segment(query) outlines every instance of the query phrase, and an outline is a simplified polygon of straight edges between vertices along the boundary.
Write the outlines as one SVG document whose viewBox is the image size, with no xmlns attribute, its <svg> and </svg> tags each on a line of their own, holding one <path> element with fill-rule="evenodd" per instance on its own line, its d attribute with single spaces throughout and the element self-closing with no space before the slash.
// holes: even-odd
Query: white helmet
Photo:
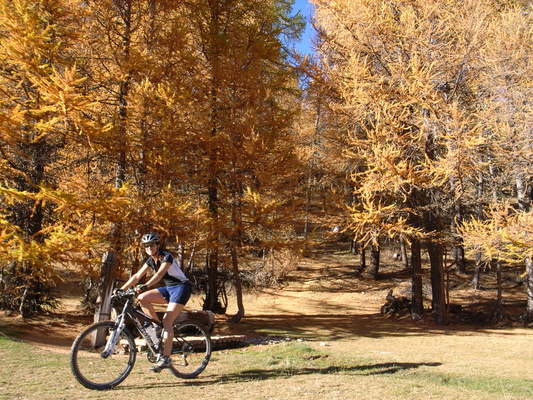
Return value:
<svg viewBox="0 0 533 400">
<path fill-rule="evenodd" d="M 160 241 L 160 239 L 157 233 L 149 233 L 142 236 L 141 242 L 142 244 L 155 243 L 159 243 Z"/>
</svg>

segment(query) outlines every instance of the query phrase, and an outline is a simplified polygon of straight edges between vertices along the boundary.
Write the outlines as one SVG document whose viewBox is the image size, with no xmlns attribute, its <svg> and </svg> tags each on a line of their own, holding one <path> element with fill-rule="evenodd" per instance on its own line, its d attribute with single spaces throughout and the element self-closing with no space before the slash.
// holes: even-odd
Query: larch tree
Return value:
<svg viewBox="0 0 533 400">
<path fill-rule="evenodd" d="M 83 126 L 88 131 L 94 129 L 82 120 L 83 113 L 90 110 L 91 105 L 80 89 L 83 80 L 68 55 L 76 36 L 74 27 L 71 23 L 71 16 L 75 11 L 71 2 L 33 1 L 17 0 L 0 2 L 0 78 L 3 95 L 0 104 L 0 196 L 2 200 L 0 229 L 1 263 L 1 304 L 3 308 L 17 308 L 22 315 L 40 310 L 53 300 L 51 290 L 57 276 L 53 269 L 53 262 L 66 261 L 65 251 L 71 238 L 54 214 L 54 207 L 40 197 L 45 187 L 57 186 L 56 173 L 62 150 L 77 139 Z"/>
<path fill-rule="evenodd" d="M 412 252 L 413 282 L 413 318 L 419 318 L 423 312 L 421 282 L 420 241 L 425 242 L 430 256 L 433 309 L 438 323 L 446 323 L 448 318 L 444 287 L 444 247 L 454 245 L 451 222 L 460 212 L 466 191 L 462 185 L 472 179 L 478 166 L 478 151 L 483 141 L 476 112 L 479 107 L 477 92 L 477 80 L 481 66 L 478 54 L 485 44 L 487 22 L 495 11 L 489 4 L 476 2 L 421 1 L 399 2 L 353 0 L 326 1 L 316 0 L 316 17 L 320 40 L 319 49 L 330 83 L 340 94 L 342 100 L 330 105 L 345 125 L 339 133 L 347 136 L 349 144 L 344 153 L 357 166 L 352 175 L 355 200 L 348 210 L 352 222 L 349 226 L 358 239 L 379 249 L 380 239 L 386 237 L 410 243 Z"/>
<path fill-rule="evenodd" d="M 531 64 L 533 36 L 530 2 L 507 3 L 489 25 L 490 46 L 483 47 L 485 66 L 481 75 L 484 107 L 480 117 L 486 142 L 483 161 L 487 167 L 479 179 L 481 212 L 459 226 L 469 250 L 477 254 L 479 265 L 509 263 L 527 276 L 527 296 L 526 319 L 533 320 L 533 271 L 530 236 L 532 228 L 531 223 L 533 148 L 531 138 L 532 109 L 530 103 L 533 86 Z M 501 304 L 501 295 L 497 300 Z"/>
<path fill-rule="evenodd" d="M 189 162 L 179 150 L 194 141 L 186 132 L 194 122 L 187 116 L 193 102 L 189 96 L 194 87 L 189 78 L 190 47 L 185 47 L 187 35 L 175 2 L 152 1 L 94 2 L 41 2 L 37 5 L 27 2 L 5 7 L 5 76 L 14 91 L 21 87 L 20 96 L 35 97 L 34 104 L 11 97 L 4 107 L 5 114 L 9 116 L 8 107 L 17 112 L 22 103 L 32 111 L 23 110 L 6 121 L 23 130 L 24 120 L 36 115 L 34 123 L 39 129 L 46 129 L 46 135 L 36 133 L 19 152 L 19 158 L 32 157 L 31 146 L 39 145 L 33 156 L 44 156 L 35 173 L 45 170 L 49 175 L 36 177 L 28 186 L 42 184 L 27 207 L 27 217 L 40 216 L 41 205 L 47 204 L 53 218 L 58 221 L 57 234 L 63 234 L 63 245 L 56 250 L 67 255 L 82 254 L 93 267 L 88 271 L 93 275 L 99 275 L 96 253 L 112 248 L 123 249 L 122 265 L 133 259 L 139 250 L 131 245 L 140 234 L 147 229 L 159 230 L 172 241 L 178 236 L 182 239 L 195 228 L 201 232 L 199 207 L 184 193 L 192 178 L 185 179 Z M 11 65 L 26 67 L 24 62 L 34 69 L 20 74 L 22 84 L 17 86 L 15 70 Z M 16 48 L 16 40 L 28 42 L 23 49 Z M 54 154 L 45 154 L 47 139 Z M 29 36 L 35 32 L 42 29 L 42 38 Z M 8 145 L 4 154 L 9 155 L 14 145 Z M 46 123 L 49 118 L 51 127 L 62 126 L 54 132 Z M 40 72 L 39 80 L 26 77 Z M 58 115 L 51 100 L 57 100 Z M 31 243 L 36 242 L 36 235 L 27 239 Z M 54 16 L 56 25 L 46 20 Z M 16 177 L 24 181 L 23 173 Z M 75 107 L 76 115 L 68 107 Z M 130 260 L 127 249 L 132 249 Z M 22 56 L 31 60 L 23 62 Z M 45 107 L 41 112 L 36 106 Z M 55 182 L 49 179 L 53 174 Z"/>
<path fill-rule="evenodd" d="M 193 83 L 188 82 L 193 50 L 188 43 L 184 22 L 179 11 L 180 3 L 159 1 L 95 1 L 86 3 L 80 25 L 81 39 L 76 56 L 81 69 L 86 76 L 85 91 L 98 106 L 86 117 L 107 128 L 98 135 L 89 136 L 87 150 L 91 160 L 88 173 L 93 174 L 93 178 L 85 191 L 89 203 L 84 205 L 72 203 L 72 207 L 94 205 L 107 193 L 122 193 L 130 202 L 117 202 L 121 212 L 109 213 L 105 203 L 100 203 L 101 209 L 90 210 L 99 216 L 98 224 L 112 227 L 106 241 L 117 250 L 129 250 L 143 231 L 158 230 L 172 241 L 183 232 L 178 229 L 180 225 L 188 226 L 186 215 L 193 215 L 195 211 L 190 200 L 184 193 L 183 186 L 190 183 L 187 174 L 190 170 L 182 150 L 196 141 L 189 132 L 193 122 L 189 115 L 193 109 L 191 93 L 194 89 Z"/>
<path fill-rule="evenodd" d="M 25 101 L 10 97 L 3 104 L 4 125 L 23 132 L 31 119 L 37 133 L 24 146 L 51 144 L 52 150 L 35 171 L 54 173 L 57 183 L 41 173 L 29 182 L 34 194 L 26 187 L 3 186 L 3 197 L 16 200 L 23 193 L 30 202 L 25 211 L 30 218 L 39 217 L 41 204 L 52 206 L 50 213 L 59 223 L 54 237 L 68 238 L 70 245 L 63 248 L 65 254 L 82 254 L 94 263 L 96 253 L 111 249 L 120 252 L 122 267 L 139 256 L 134 240 L 145 230 L 157 230 L 182 249 L 207 248 L 208 293 L 205 308 L 215 308 L 221 284 L 216 275 L 220 267 L 227 267 L 239 286 L 241 257 L 248 255 L 251 246 L 267 249 L 272 266 L 278 263 L 280 244 L 290 242 L 294 186 L 299 174 L 290 130 L 297 99 L 297 79 L 288 65 L 284 39 L 297 36 L 302 26 L 300 17 L 290 17 L 292 1 L 270 1 L 259 4 L 253 1 L 193 2 L 122 0 L 71 1 L 53 4 L 49 2 L 3 2 L 4 83 Z M 16 155 L 13 135 L 4 135 L 2 171 L 13 174 L 15 156 L 28 157 L 46 154 L 24 148 Z M 42 37 L 34 38 L 27 34 L 24 19 L 31 10 L 32 26 Z M 16 54 L 8 54 L 15 41 L 34 40 Z M 63 12 L 57 25 L 50 24 L 48 9 Z M 243 316 L 242 292 L 237 286 L 238 320 Z M 67 42 L 70 47 L 61 53 L 65 58 L 58 62 L 55 51 Z M 41 228 L 29 232 L 29 242 L 33 244 Z M 18 227 L 11 225 L 3 233 L 11 238 Z M 70 29 L 71 41 L 56 34 Z M 60 116 L 56 115 L 54 99 L 62 106 Z M 62 122 L 65 132 L 51 129 Z M 75 115 L 68 107 L 75 103 Z M 14 243 L 5 240 L 6 248 Z"/>
<path fill-rule="evenodd" d="M 238 311 L 233 320 L 238 322 L 244 315 L 240 277 L 240 261 L 248 252 L 251 245 L 266 249 L 270 254 L 289 237 L 282 230 L 290 230 L 287 223 L 275 225 L 280 221 L 287 222 L 291 201 L 289 192 L 297 172 L 294 166 L 293 147 L 290 132 L 296 96 L 296 78 L 289 68 L 283 46 L 284 36 L 294 36 L 301 27 L 299 20 L 289 17 L 292 1 L 270 1 L 260 2 L 242 0 L 223 2 L 215 1 L 183 2 L 189 21 L 191 39 L 196 42 L 201 58 L 194 72 L 198 78 L 195 96 L 198 129 L 202 130 L 202 162 L 196 174 L 206 195 L 205 203 L 210 216 L 210 238 L 206 253 L 207 293 L 204 308 L 223 311 L 227 305 L 221 303 L 219 271 L 224 269 L 231 270 L 236 289 Z"/>
<path fill-rule="evenodd" d="M 143 260 L 137 241 L 143 232 L 157 231 L 164 237 L 167 245 L 182 249 L 185 242 L 193 242 L 203 235 L 202 213 L 195 193 L 191 193 L 190 187 L 194 182 L 194 170 L 198 162 L 186 151 L 199 145 L 194 133 L 194 101 L 192 97 L 195 86 L 190 74 L 197 50 L 192 47 L 180 4 L 172 1 L 90 1 L 80 7 L 79 28 L 80 39 L 73 55 L 85 77 L 84 90 L 96 105 L 85 117 L 104 128 L 96 134 L 88 135 L 84 146 L 70 150 L 79 151 L 80 161 L 77 168 L 65 177 L 60 191 L 48 194 L 62 204 L 61 212 L 77 222 L 77 232 L 90 232 L 100 243 L 91 253 L 103 252 L 111 249 L 119 254 L 118 271 L 108 273 L 121 279 L 125 272 L 133 273 Z M 90 270 L 90 281 L 97 279 L 99 268 Z"/>
</svg>

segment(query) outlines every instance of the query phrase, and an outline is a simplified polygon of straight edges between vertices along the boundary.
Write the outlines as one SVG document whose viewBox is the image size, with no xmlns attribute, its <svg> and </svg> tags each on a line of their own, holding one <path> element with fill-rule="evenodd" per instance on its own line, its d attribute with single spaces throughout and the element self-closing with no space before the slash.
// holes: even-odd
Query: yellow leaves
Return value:
<svg viewBox="0 0 533 400">
<path fill-rule="evenodd" d="M 127 217 L 133 212 L 135 204 L 130 194 L 131 188 L 129 184 L 124 184 L 121 188 L 117 188 L 109 186 L 100 186 L 95 193 L 92 194 L 91 198 L 85 198 L 79 197 L 71 193 L 62 192 L 48 187 L 42 186 L 40 191 L 35 197 L 47 201 L 52 201 L 57 204 L 56 212 L 64 212 L 68 210 L 74 210 L 79 215 L 83 212 L 90 212 L 101 216 L 109 221 L 120 221 Z"/>
<path fill-rule="evenodd" d="M 295 211 L 293 207 L 292 199 L 286 200 L 281 199 L 273 193 L 261 193 L 250 187 L 245 187 L 239 211 L 241 214 L 239 220 L 240 226 L 232 226 L 228 229 L 235 231 L 236 230 L 244 233 L 246 237 L 250 238 L 251 242 L 271 249 L 276 248 L 298 246 L 298 242 L 294 239 L 294 229 L 293 224 L 295 216 Z"/>
<path fill-rule="evenodd" d="M 77 232 L 72 232 L 65 227 L 60 225 L 44 229 L 31 238 L 25 238 L 19 228 L 4 219 L 0 219 L 0 262 L 4 263 L 8 263 L 15 260 L 21 263 L 29 263 L 38 267 L 44 273 L 50 274 L 54 263 L 68 263 L 75 262 L 78 264 L 87 264 L 95 261 L 87 258 L 87 252 L 93 250 L 99 246 L 101 238 L 92 234 L 92 226 L 88 226 L 86 230 L 81 234 Z M 44 241 L 38 239 L 38 237 L 47 237 Z"/>
<path fill-rule="evenodd" d="M 533 257 L 533 211 L 525 212 L 516 211 L 509 205 L 494 205 L 487 213 L 488 219 L 484 221 L 473 219 L 460 225 L 459 229 L 464 241 L 465 246 L 471 254 L 479 253 L 483 255 L 485 259 L 489 261 L 493 259 L 509 262 L 523 262 L 524 259 Z"/>
<path fill-rule="evenodd" d="M 377 244 L 380 238 L 384 236 L 395 239 L 404 239 L 408 241 L 412 238 L 424 236 L 422 231 L 409 225 L 408 220 L 408 216 L 412 211 L 403 205 L 398 203 L 385 204 L 384 202 L 375 198 L 365 198 L 356 206 L 349 206 L 348 208 L 350 219 L 349 228 L 354 234 L 357 239 L 364 243 L 370 243 Z"/>
<path fill-rule="evenodd" d="M 260 222 L 270 224 L 269 218 L 275 214 L 275 210 L 280 206 L 279 201 L 274 198 L 269 199 L 262 195 L 258 192 L 253 190 L 250 187 L 246 187 L 243 198 L 244 202 L 245 200 L 249 206 L 248 218 L 249 218 L 255 223 Z"/>
<path fill-rule="evenodd" d="M 39 3 L 20 0 L 15 0 L 11 2 L 2 2 L 2 7 L 0 11 L 0 26 L 2 31 L 6 33 L 2 38 L 2 50 L 6 52 L 10 60 L 16 61 L 22 70 L 31 70 L 36 72 L 40 69 L 44 68 L 48 65 L 41 62 L 44 59 L 50 60 L 57 49 L 58 44 L 54 40 L 54 28 L 47 20 L 47 16 L 43 8 L 39 8 Z"/>
<path fill-rule="evenodd" d="M 497 18 L 499 12 L 492 4 L 471 0 L 458 3 L 445 0 L 403 1 L 337 0 L 334 7 L 328 7 L 328 2 L 318 1 L 317 25 L 321 28 L 321 57 L 329 83 L 339 96 L 331 107 L 337 120 L 335 124 L 346 131 L 338 134 L 348 146 L 343 154 L 347 167 L 352 169 L 350 180 L 354 187 L 354 206 L 351 211 L 353 226 L 361 235 L 385 235 L 410 231 L 405 215 L 451 212 L 455 204 L 469 200 L 465 195 L 475 194 L 473 182 L 486 171 L 488 155 L 495 145 L 487 141 L 487 134 L 502 130 L 501 123 L 508 123 L 508 130 L 528 133 L 530 129 L 518 110 L 523 111 L 527 103 L 524 94 L 514 96 L 518 101 L 512 104 L 508 99 L 511 88 L 499 92 L 499 106 L 508 113 L 493 113 L 501 127 L 491 120 L 489 107 L 493 107 L 487 94 L 496 89 L 484 74 L 492 68 L 486 53 L 498 53 L 503 46 L 486 47 L 495 44 L 487 27 L 492 18 Z M 513 77 L 514 69 L 502 63 L 502 84 Z M 521 80 L 514 93 L 530 90 Z M 525 155 L 524 147 L 513 146 L 514 154 Z M 521 78 L 533 75 L 521 72 Z M 416 223 L 422 225 L 422 216 Z"/>
<path fill-rule="evenodd" d="M 11 140 L 21 143 L 38 143 L 48 139 L 55 140 L 73 130 L 77 130 L 87 123 L 86 113 L 91 104 L 79 89 L 85 80 L 79 76 L 71 60 L 59 59 L 66 56 L 57 32 L 59 28 L 49 22 L 50 17 L 42 3 L 16 0 L 11 2 L 2 2 L 0 12 L 0 28 L 4 34 L 0 37 L 0 57 L 4 63 L 4 73 L 0 78 L 5 94 L 2 103 L 2 112 L 7 115 L 0 115 L 0 122 L 5 133 Z M 25 134 L 20 133 L 20 125 L 25 125 Z"/>
</svg>

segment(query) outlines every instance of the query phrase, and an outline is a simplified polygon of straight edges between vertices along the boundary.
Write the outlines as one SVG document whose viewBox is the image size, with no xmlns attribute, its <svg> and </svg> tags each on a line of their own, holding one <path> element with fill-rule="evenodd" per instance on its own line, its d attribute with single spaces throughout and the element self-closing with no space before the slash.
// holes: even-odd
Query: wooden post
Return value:
<svg viewBox="0 0 533 400">
<path fill-rule="evenodd" d="M 106 252 L 103 256 L 100 277 L 100 293 L 98 298 L 97 298 L 94 318 L 94 322 L 102 321 L 110 319 L 111 303 L 110 304 L 114 280 L 114 273 L 117 261 L 117 254 L 113 252 Z M 101 337 L 93 337 L 92 340 L 95 347 L 102 345 L 105 338 Z"/>
<path fill-rule="evenodd" d="M 110 314 L 110 301 L 113 288 L 115 267 L 117 262 L 117 254 L 113 252 L 106 252 L 102 258 L 102 262 L 100 278 L 100 293 L 96 303 L 95 315 L 94 320 L 96 322 L 105 320 L 109 320 Z"/>
</svg>

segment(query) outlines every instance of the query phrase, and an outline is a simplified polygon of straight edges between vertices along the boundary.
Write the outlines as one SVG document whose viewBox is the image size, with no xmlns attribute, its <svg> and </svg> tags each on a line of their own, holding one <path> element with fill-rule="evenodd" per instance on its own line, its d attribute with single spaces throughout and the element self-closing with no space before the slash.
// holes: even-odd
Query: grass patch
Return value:
<svg viewBox="0 0 533 400">
<path fill-rule="evenodd" d="M 302 368 L 308 367 L 312 365 L 323 364 L 323 363 L 317 361 L 323 360 L 324 356 L 305 343 L 297 342 L 288 342 L 276 346 L 272 346 L 265 361 L 266 366 L 274 368 L 289 374 Z"/>
<path fill-rule="evenodd" d="M 29 399 L 33 398 L 48 399 L 54 398 L 59 399 L 64 398 L 62 392 L 66 383 L 65 375 L 68 371 L 68 360 L 67 356 L 46 351 L 19 341 L 4 337 L 0 337 L 0 357 L 2 361 L 0 365 L 0 399 Z"/>
<path fill-rule="evenodd" d="M 255 346 L 236 351 L 228 352 L 221 352 L 221 355 L 214 354 L 213 359 L 216 363 L 220 363 L 232 366 L 231 371 L 226 370 L 224 374 L 227 379 L 236 380 L 265 380 L 273 377 L 277 377 L 297 375 L 314 371 L 318 372 L 331 367 L 327 360 L 329 356 L 317 351 L 307 344 L 302 342 L 293 341 L 289 342 L 284 342 L 272 345 Z"/>
<path fill-rule="evenodd" d="M 206 370 L 196 380 L 180 380 L 166 371 L 159 374 L 151 373 L 145 354 L 139 354 L 132 374 L 114 390 L 104 392 L 92 391 L 84 388 L 75 381 L 70 371 L 68 348 L 60 352 L 46 350 L 0 336 L 0 400 L 8 400 L 115 399 L 119 397 L 126 397 L 131 400 L 174 397 L 227 400 L 282 399 L 304 398 L 308 400 L 339 399 L 411 399 L 415 398 L 434 399 L 533 399 L 533 380 L 499 376 L 497 371 L 488 370 L 486 375 L 478 376 L 460 372 L 448 373 L 440 369 L 445 364 L 437 363 L 383 361 L 361 352 L 320 346 L 316 343 L 294 341 L 213 352 L 212 359 Z"/>
<path fill-rule="evenodd" d="M 509 396 L 511 398 L 533 398 L 533 380 L 527 379 L 515 379 L 491 376 L 487 376 L 457 375 L 437 373 L 422 372 L 414 375 L 405 376 L 408 379 L 438 386 L 459 388 L 466 391 L 475 392 L 479 392 L 491 395 Z"/>
</svg>

